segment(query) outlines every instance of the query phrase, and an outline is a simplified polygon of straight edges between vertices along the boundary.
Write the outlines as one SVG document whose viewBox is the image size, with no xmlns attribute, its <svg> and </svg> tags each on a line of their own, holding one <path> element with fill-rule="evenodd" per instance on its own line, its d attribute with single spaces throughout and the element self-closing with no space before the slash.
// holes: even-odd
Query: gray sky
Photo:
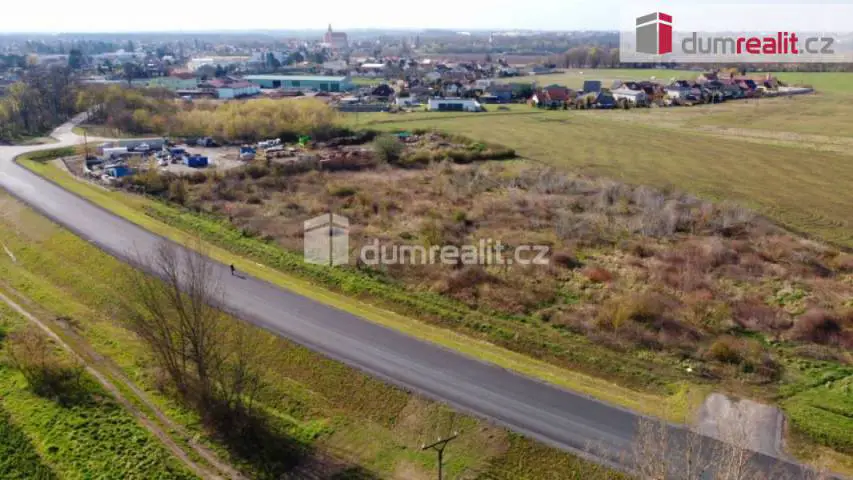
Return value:
<svg viewBox="0 0 853 480">
<path fill-rule="evenodd" d="M 65 0 L 41 0 L 37 1 L 5 0 L 0 15 L 0 32 L 102 32 L 303 29 L 325 29 L 330 22 L 338 30 L 357 28 L 398 28 L 504 29 L 581 30 L 616 30 L 620 23 L 620 8 L 625 0 L 538 0 L 534 2 L 521 2 L 515 0 L 463 1 L 451 0 L 433 0 L 426 2 L 361 2 L 353 0 L 327 0 L 316 4 L 283 0 L 261 0 L 216 2 L 193 0 L 147 0 L 143 2 L 117 2 L 113 0 L 88 0 L 84 3 Z M 709 14 L 715 4 L 736 2 L 718 2 L 682 0 L 671 0 L 667 2 L 645 3 L 660 11 L 666 11 L 666 6 L 709 3 Z M 804 2 L 753 0 L 748 3 L 771 4 Z M 821 3 L 850 4 L 853 0 L 826 0 Z M 811 5 L 817 11 L 821 10 L 819 5 Z"/>
</svg>

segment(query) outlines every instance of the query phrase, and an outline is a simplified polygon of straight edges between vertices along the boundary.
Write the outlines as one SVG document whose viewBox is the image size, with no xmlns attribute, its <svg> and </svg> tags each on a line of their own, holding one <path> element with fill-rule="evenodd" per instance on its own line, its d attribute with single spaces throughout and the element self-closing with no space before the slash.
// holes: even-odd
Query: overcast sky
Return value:
<svg viewBox="0 0 853 480">
<path fill-rule="evenodd" d="M 117 2 L 113 0 L 88 0 L 82 3 L 63 0 L 3 0 L 4 5 L 0 9 L 0 32 L 120 32 L 165 31 L 325 29 L 330 22 L 337 31 L 358 28 L 446 28 L 459 30 L 482 29 L 593 30 L 616 30 L 620 23 L 620 8 L 625 0 L 539 0 L 532 2 L 513 0 L 468 1 L 446 0 L 387 2 L 348 0 L 327 0 L 315 3 L 290 0 L 260 0 L 215 2 L 195 0 L 147 0 L 143 2 Z M 712 16 L 713 6 L 722 3 L 705 0 L 672 0 L 658 3 L 642 2 L 664 12 L 667 6 L 708 3 L 708 13 Z M 748 3 L 772 4 L 805 2 L 753 0 Z M 851 4 L 852 0 L 826 0 L 821 3 Z M 812 5 L 814 11 L 820 11 L 820 6 Z"/>
</svg>

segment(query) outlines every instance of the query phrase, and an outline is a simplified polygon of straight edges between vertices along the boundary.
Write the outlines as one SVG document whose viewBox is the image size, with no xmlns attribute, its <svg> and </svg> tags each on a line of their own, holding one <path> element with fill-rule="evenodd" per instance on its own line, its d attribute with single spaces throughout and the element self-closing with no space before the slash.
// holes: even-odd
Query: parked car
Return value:
<svg viewBox="0 0 853 480">
<path fill-rule="evenodd" d="M 219 145 L 210 137 L 206 137 L 199 139 L 196 141 L 196 145 L 202 147 L 216 147 Z"/>
<path fill-rule="evenodd" d="M 148 152 L 152 149 L 151 148 L 147 143 L 142 143 L 140 144 L 134 148 L 134 151 L 139 152 L 144 152 L 142 153 Z"/>
</svg>

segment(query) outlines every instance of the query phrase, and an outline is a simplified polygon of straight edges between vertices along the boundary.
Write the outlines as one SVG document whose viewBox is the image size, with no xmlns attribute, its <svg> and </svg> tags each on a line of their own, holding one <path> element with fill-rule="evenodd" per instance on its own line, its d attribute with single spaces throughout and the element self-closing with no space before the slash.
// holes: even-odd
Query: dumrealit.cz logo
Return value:
<svg viewBox="0 0 853 480">
<path fill-rule="evenodd" d="M 345 217 L 331 213 L 327 213 L 305 221 L 303 226 L 304 230 L 303 252 L 305 262 L 310 263 L 331 266 L 343 265 L 349 263 L 349 220 Z"/>
<path fill-rule="evenodd" d="M 381 244 L 378 239 L 373 239 L 354 249 L 360 264 L 371 266 L 386 265 L 431 265 L 435 264 L 454 265 L 548 265 L 550 261 L 550 246 L 544 245 L 520 244 L 512 247 L 503 244 L 500 240 L 480 239 L 475 243 L 466 245 L 409 245 Z M 327 213 L 305 221 L 303 227 L 304 232 L 303 236 L 304 262 L 328 266 L 338 266 L 348 264 L 350 259 L 350 221 L 345 217 L 331 213 Z"/>
<path fill-rule="evenodd" d="M 672 25 L 672 16 L 661 12 L 658 12 L 638 17 L 636 21 L 637 25 L 636 32 L 636 48 L 637 52 L 649 54 L 666 54 L 672 52 L 672 42 L 673 38 Z"/>
<path fill-rule="evenodd" d="M 624 10 L 620 32 L 620 60 L 627 63 L 642 62 L 720 63 L 727 62 L 752 63 L 832 63 L 853 61 L 853 24 L 846 24 L 840 19 L 853 17 L 853 5 L 768 5 L 720 4 L 698 7 L 679 5 L 647 9 L 632 3 Z"/>
</svg>

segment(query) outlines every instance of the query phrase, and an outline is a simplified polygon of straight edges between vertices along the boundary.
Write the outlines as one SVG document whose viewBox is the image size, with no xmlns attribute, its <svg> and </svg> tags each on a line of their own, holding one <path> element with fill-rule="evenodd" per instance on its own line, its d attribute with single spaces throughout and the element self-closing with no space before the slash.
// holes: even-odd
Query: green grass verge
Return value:
<svg viewBox="0 0 853 480">
<path fill-rule="evenodd" d="M 682 422 L 702 398 L 702 389 L 683 383 L 662 383 L 648 369 L 648 363 L 596 347 L 579 336 L 572 348 L 557 347 L 532 340 L 526 345 L 548 358 L 557 358 L 563 364 L 609 374 L 637 388 L 627 388 L 591 375 L 565 368 L 505 348 L 499 344 L 511 345 L 520 343 L 509 332 L 493 325 L 517 320 L 490 317 L 486 322 L 481 313 L 466 311 L 460 306 L 434 295 L 414 295 L 399 288 L 337 269 L 318 268 L 304 263 L 301 257 L 255 239 L 242 237 L 240 233 L 219 222 L 181 211 L 146 198 L 121 192 L 109 191 L 78 180 L 48 163 L 22 159 L 22 165 L 102 207 L 151 231 L 184 244 L 189 244 L 191 238 L 201 237 L 211 245 L 207 252 L 214 258 L 273 284 L 415 337 L 441 345 L 508 369 L 644 413 Z M 439 319 L 452 319 L 454 324 L 445 323 L 435 326 L 386 309 L 390 304 L 402 305 L 411 311 L 425 312 Z M 440 327 L 449 326 L 464 327 L 466 336 Z M 535 325 L 529 326 L 531 340 L 538 337 Z M 364 297 L 385 302 L 378 306 L 368 303 Z M 335 288 L 343 294 L 321 288 L 318 284 Z M 352 297 L 361 294 L 362 299 Z"/>
<path fill-rule="evenodd" d="M 542 447 L 523 439 L 510 441 L 506 431 L 453 412 L 438 404 L 421 399 L 271 334 L 265 334 L 258 344 L 270 364 L 265 377 L 271 386 L 260 400 L 278 436 L 275 443 L 322 451 L 336 458 L 357 465 L 346 469 L 346 474 L 360 478 L 395 476 L 402 478 L 433 478 L 435 454 L 419 451 L 421 442 L 451 428 L 460 430 L 464 433 L 446 452 L 446 470 L 452 478 L 494 472 L 489 478 L 519 478 L 504 474 L 494 465 L 506 456 L 529 459 L 527 466 L 511 472 L 526 471 L 524 478 L 542 478 L 536 466 L 546 465 L 545 458 L 554 459 L 554 471 L 568 479 L 577 472 L 602 472 L 585 478 L 615 478 L 611 473 L 565 453 Z M 64 316 L 74 335 L 85 340 L 100 355 L 112 361 L 132 379 L 172 418 L 207 442 L 213 441 L 201 427 L 197 415 L 182 408 L 156 389 L 156 380 L 144 348 L 121 324 L 115 310 L 116 281 L 129 267 L 22 206 L 13 210 L 14 228 L 0 221 L 0 234 L 18 261 L 0 255 L 0 276 L 10 288 L 37 303 L 47 317 Z M 258 478 L 270 478 L 269 472 L 283 472 L 271 459 L 249 459 L 219 445 L 220 452 L 233 454 L 230 460 Z M 280 449 L 285 456 L 290 449 Z"/>
<path fill-rule="evenodd" d="M 0 409 L 0 478 L 12 480 L 51 480 L 57 478 L 50 467 L 44 463 L 26 434 L 12 421 L 10 416 L 4 411 Z"/>
<path fill-rule="evenodd" d="M 34 439 L 39 452 L 62 478 L 105 478 L 186 479 L 195 478 L 161 446 L 158 440 L 137 423 L 135 419 L 91 380 L 85 386 L 92 397 L 87 401 L 67 407 L 30 393 L 22 376 L 8 368 L 0 367 L 0 391 L 2 407 L 29 436 Z"/>
<path fill-rule="evenodd" d="M 196 479 L 177 459 L 173 458 L 160 442 L 143 427 L 92 378 L 84 373 L 81 387 L 85 394 L 70 404 L 64 405 L 35 394 L 29 389 L 23 376 L 5 363 L 5 358 L 0 350 L 0 478 L 93 478 L 116 479 L 132 478 L 159 479 Z M 0 311 L 9 331 L 22 326 L 27 322 L 3 303 L 0 307 Z M 4 449 L 12 449 L 7 455 Z"/>
</svg>

